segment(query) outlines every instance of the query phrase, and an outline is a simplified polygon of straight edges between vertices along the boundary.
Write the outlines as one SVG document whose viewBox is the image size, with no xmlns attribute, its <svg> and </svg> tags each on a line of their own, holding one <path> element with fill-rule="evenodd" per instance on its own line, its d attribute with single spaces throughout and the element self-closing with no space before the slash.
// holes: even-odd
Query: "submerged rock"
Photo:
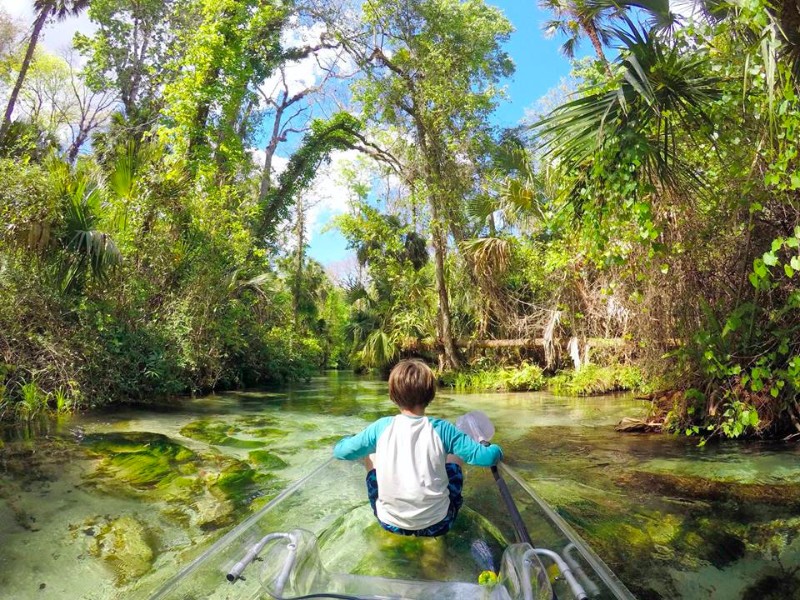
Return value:
<svg viewBox="0 0 800 600">
<path fill-rule="evenodd" d="M 90 553 L 101 560 L 111 568 L 115 575 L 117 585 L 122 585 L 144 575 L 151 569 L 155 556 L 155 552 L 149 535 L 145 527 L 132 516 L 123 516 L 109 521 L 100 526 L 99 533 L 91 539 Z"/>
<path fill-rule="evenodd" d="M 784 572 L 765 575 L 745 590 L 741 600 L 787 600 L 800 598 L 800 577 L 796 571 L 788 573 Z"/>
<path fill-rule="evenodd" d="M 740 504 L 758 503 L 800 509 L 800 484 L 788 484 L 742 483 L 668 473 L 634 470 L 618 474 L 614 480 L 625 489 L 636 489 L 672 497 L 707 500 L 716 502 L 730 500 Z"/>
</svg>

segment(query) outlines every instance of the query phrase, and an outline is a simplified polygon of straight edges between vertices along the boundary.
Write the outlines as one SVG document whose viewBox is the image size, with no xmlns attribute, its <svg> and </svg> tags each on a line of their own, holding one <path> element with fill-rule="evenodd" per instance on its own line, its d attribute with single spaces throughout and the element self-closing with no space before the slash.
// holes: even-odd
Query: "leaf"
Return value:
<svg viewBox="0 0 800 600">
<path fill-rule="evenodd" d="M 800 271 L 800 257 L 796 256 L 791 258 L 790 263 L 791 267 L 796 271 Z"/>
<path fill-rule="evenodd" d="M 791 176 L 791 180 L 790 187 L 791 189 L 795 190 L 800 188 L 800 174 L 794 172 Z"/>
<path fill-rule="evenodd" d="M 765 252 L 762 257 L 763 263 L 768 266 L 774 266 L 778 263 L 778 259 L 774 252 Z"/>
<path fill-rule="evenodd" d="M 792 278 L 795 272 L 793 268 L 788 264 L 784 264 L 784 271 L 787 276 L 787 277 Z"/>
<path fill-rule="evenodd" d="M 783 238 L 777 238 L 772 241 L 771 247 L 771 251 L 774 253 L 776 252 L 783 246 L 784 240 Z"/>
</svg>

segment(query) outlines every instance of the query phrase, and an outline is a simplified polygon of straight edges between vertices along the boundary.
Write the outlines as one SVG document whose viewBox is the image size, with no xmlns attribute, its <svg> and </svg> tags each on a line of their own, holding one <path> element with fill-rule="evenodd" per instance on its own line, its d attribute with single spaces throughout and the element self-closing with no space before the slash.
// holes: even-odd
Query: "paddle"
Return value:
<svg viewBox="0 0 800 600">
<path fill-rule="evenodd" d="M 484 445 L 489 445 L 489 440 L 494 436 L 495 428 L 488 416 L 483 411 L 473 411 L 460 416 L 456 422 L 456 427 L 478 442 Z M 529 544 L 534 547 L 528 531 L 517 508 L 507 484 L 500 474 L 497 465 L 492 465 L 491 470 L 498 487 L 499 491 L 507 509 L 519 541 Z"/>
<path fill-rule="evenodd" d="M 460 416 L 456 422 L 456 427 L 476 441 L 484 445 L 490 445 L 490 439 L 494 436 L 495 428 L 488 416 L 483 411 L 473 411 Z M 511 519 L 519 542 L 526 543 L 535 548 L 528 531 L 506 483 L 496 465 L 492 465 L 491 470 L 501 496 Z M 539 562 L 540 567 L 539 576 L 544 578 L 544 583 L 549 587 L 545 570 Z M 558 600 L 554 589 L 550 600 Z M 534 558 L 538 562 L 539 558 Z M 578 595 L 577 597 L 586 597 Z"/>
</svg>

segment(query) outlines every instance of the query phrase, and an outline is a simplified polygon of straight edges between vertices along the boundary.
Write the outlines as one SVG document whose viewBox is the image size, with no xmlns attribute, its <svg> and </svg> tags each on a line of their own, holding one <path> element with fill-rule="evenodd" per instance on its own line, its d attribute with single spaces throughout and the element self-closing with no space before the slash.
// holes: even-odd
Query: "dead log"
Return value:
<svg viewBox="0 0 800 600">
<path fill-rule="evenodd" d="M 663 422 L 659 421 L 646 421 L 639 419 L 628 417 L 624 417 L 615 427 L 616 431 L 628 433 L 661 433 L 663 426 Z"/>
</svg>

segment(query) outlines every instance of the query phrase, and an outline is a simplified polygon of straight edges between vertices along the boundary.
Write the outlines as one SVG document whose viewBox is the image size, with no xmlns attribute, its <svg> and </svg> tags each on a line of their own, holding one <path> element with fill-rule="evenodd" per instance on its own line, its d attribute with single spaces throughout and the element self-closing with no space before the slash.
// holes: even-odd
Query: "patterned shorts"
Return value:
<svg viewBox="0 0 800 600">
<path fill-rule="evenodd" d="M 462 468 L 456 463 L 446 463 L 446 471 L 449 479 L 448 488 L 450 503 L 446 516 L 439 522 L 426 528 L 418 530 L 407 530 L 382 522 L 378 519 L 379 524 L 386 530 L 399 535 L 429 537 L 436 537 L 446 534 L 450 529 L 463 502 L 462 494 L 463 480 Z M 366 474 L 366 483 L 368 495 L 373 510 L 377 518 L 376 505 L 378 497 L 378 486 L 375 468 Z"/>
</svg>

